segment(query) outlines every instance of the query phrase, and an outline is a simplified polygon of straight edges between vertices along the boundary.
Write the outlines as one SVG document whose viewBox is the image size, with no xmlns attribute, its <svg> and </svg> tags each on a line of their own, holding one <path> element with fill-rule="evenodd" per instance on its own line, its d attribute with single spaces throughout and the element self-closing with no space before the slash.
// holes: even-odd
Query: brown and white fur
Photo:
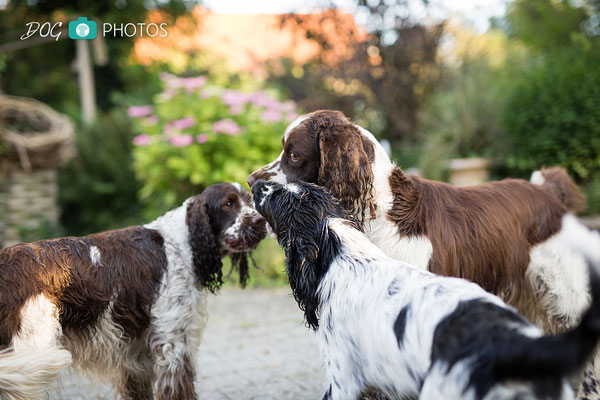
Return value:
<svg viewBox="0 0 600 400">
<path fill-rule="evenodd" d="M 585 260 L 577 253 L 559 243 L 556 238 L 563 228 L 562 223 L 564 214 L 581 209 L 584 203 L 582 195 L 563 169 L 551 168 L 535 172 L 531 181 L 512 179 L 461 188 L 408 175 L 391 161 L 383 148 L 369 131 L 353 123 L 339 111 L 317 111 L 300 117 L 288 126 L 282 139 L 283 151 L 277 159 L 251 174 L 247 181 L 251 186 L 257 179 L 272 180 L 282 184 L 297 181 L 314 183 L 327 187 L 334 196 L 362 222 L 362 228 L 368 238 L 389 256 L 441 275 L 465 278 L 502 297 L 540 326 L 551 332 L 562 331 L 575 325 L 590 302 L 589 282 Z M 588 387 L 596 379 L 587 371 Z"/>
<path fill-rule="evenodd" d="M 68 237 L 13 246 L 0 251 L 0 399 L 39 399 L 63 369 L 72 366 L 110 381 L 123 399 L 195 399 L 194 379 L 196 354 L 207 318 L 206 303 L 207 292 L 217 290 L 222 283 L 221 259 L 229 254 L 239 270 L 242 284 L 247 280 L 248 265 L 245 253 L 255 248 L 266 233 L 264 219 L 250 206 L 250 194 L 236 183 L 212 185 L 177 208 L 148 224 L 79 237 Z"/>
</svg>

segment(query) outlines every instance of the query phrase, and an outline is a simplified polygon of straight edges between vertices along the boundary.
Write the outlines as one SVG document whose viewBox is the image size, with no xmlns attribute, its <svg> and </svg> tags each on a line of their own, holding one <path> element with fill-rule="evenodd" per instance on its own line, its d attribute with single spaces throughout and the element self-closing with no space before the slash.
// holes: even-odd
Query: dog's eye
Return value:
<svg viewBox="0 0 600 400">
<path fill-rule="evenodd" d="M 290 156 L 291 161 L 296 162 L 300 161 L 301 158 L 296 154 L 295 153 L 291 153 Z"/>
<path fill-rule="evenodd" d="M 226 208 L 231 208 L 232 204 L 233 205 L 232 201 L 228 200 L 227 202 L 223 204 L 223 208 L 228 209 Z"/>
</svg>

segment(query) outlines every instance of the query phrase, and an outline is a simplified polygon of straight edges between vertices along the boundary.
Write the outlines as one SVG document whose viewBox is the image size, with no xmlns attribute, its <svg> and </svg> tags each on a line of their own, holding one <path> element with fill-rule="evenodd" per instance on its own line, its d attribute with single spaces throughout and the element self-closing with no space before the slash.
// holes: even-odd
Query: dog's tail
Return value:
<svg viewBox="0 0 600 400">
<path fill-rule="evenodd" d="M 571 212 L 576 213 L 585 210 L 585 198 L 578 187 L 569 176 L 566 170 L 560 167 L 550 167 L 535 171 L 531 174 L 530 182 L 534 184 L 539 185 L 546 188 L 556 195 L 564 206 Z"/>
<path fill-rule="evenodd" d="M 516 341 L 513 345 L 504 347 L 502 353 L 497 354 L 495 369 L 499 378 L 528 380 L 536 378 L 553 378 L 558 379 L 576 373 L 594 353 L 600 337 L 600 233 L 589 229 L 581 223 L 572 214 L 568 214 L 563 217 L 561 232 L 558 237 L 563 244 L 582 254 L 589 266 L 591 298 L 591 304 L 588 310 L 584 313 L 578 326 L 562 334 L 550 335 L 520 341 Z"/>
<path fill-rule="evenodd" d="M 21 400 L 40 399 L 53 381 L 57 380 L 61 371 L 71 365 L 71 352 L 56 346 L 47 347 L 16 351 L 10 348 L 0 351 L 0 400 Z"/>
</svg>

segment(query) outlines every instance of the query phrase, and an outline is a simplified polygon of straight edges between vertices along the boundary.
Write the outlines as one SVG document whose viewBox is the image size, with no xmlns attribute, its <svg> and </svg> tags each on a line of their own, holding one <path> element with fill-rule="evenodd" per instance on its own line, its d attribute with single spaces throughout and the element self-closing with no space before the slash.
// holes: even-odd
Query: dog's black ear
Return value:
<svg viewBox="0 0 600 400">
<path fill-rule="evenodd" d="M 354 214 L 361 223 L 365 220 L 365 213 L 374 210 L 373 195 L 373 174 L 371 163 L 374 158 L 374 147 L 360 132 L 354 124 L 348 123 L 337 123 L 327 126 L 323 126 L 319 133 L 319 144 L 321 160 L 318 183 L 329 189 L 332 195 L 339 199 L 342 205 Z"/>
<path fill-rule="evenodd" d="M 238 253 L 233 253 L 230 257 L 231 261 L 232 269 L 237 269 L 239 274 L 239 282 L 241 287 L 245 287 L 249 279 L 249 266 L 248 259 L 249 257 L 254 265 L 254 260 L 250 252 L 240 252 Z"/>
<path fill-rule="evenodd" d="M 194 269 L 201 284 L 213 293 L 220 288 L 223 282 L 222 277 L 222 264 L 218 245 L 214 231 L 211 225 L 207 205 L 204 196 L 198 194 L 188 205 L 187 210 L 186 221 L 189 231 L 189 242 L 191 247 Z"/>
<path fill-rule="evenodd" d="M 327 222 L 323 220 L 323 224 L 317 232 L 307 232 L 306 236 L 298 237 L 292 241 L 286 251 L 288 276 L 294 297 L 305 314 L 306 321 L 310 328 L 317 330 L 319 325 L 318 315 L 320 302 L 317 290 L 322 278 L 325 274 L 334 258 L 339 253 L 340 241 L 338 237 L 328 229 Z"/>
</svg>

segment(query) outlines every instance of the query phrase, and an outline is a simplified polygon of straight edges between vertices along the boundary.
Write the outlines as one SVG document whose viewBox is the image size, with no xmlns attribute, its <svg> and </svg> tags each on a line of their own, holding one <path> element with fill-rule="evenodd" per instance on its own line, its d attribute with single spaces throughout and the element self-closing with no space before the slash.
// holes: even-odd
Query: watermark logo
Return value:
<svg viewBox="0 0 600 400">
<path fill-rule="evenodd" d="M 70 39 L 84 39 L 88 40 L 96 38 L 97 32 L 97 22 L 88 20 L 86 17 L 80 17 L 75 21 L 71 21 L 69 24 L 68 34 Z"/>
<path fill-rule="evenodd" d="M 29 38 L 35 34 L 39 31 L 39 36 L 43 38 L 51 37 L 58 41 L 61 35 L 62 22 L 58 22 L 54 24 L 48 22 L 41 24 L 38 22 L 30 22 L 26 24 L 27 28 L 27 32 L 20 37 L 21 40 L 25 40 Z"/>
<path fill-rule="evenodd" d="M 166 38 L 168 34 L 166 27 L 167 23 L 147 23 L 103 23 L 100 35 L 104 37 L 111 37 L 115 38 L 122 37 L 148 37 L 152 38 L 157 37 Z M 75 40 L 88 40 L 95 39 L 98 34 L 98 25 L 96 21 L 90 20 L 86 17 L 81 17 L 68 23 L 68 37 Z M 57 41 L 60 39 L 62 32 L 62 22 L 51 23 L 47 22 L 41 24 L 38 22 L 30 22 L 26 24 L 28 31 L 19 38 L 24 41 L 37 34 L 43 38 L 50 37 Z"/>
<path fill-rule="evenodd" d="M 167 37 L 168 33 L 166 29 L 166 23 L 162 23 L 158 24 L 154 23 L 135 23 L 118 24 L 104 23 L 102 27 L 104 37 L 110 36 L 115 37 L 158 37 Z"/>
</svg>

